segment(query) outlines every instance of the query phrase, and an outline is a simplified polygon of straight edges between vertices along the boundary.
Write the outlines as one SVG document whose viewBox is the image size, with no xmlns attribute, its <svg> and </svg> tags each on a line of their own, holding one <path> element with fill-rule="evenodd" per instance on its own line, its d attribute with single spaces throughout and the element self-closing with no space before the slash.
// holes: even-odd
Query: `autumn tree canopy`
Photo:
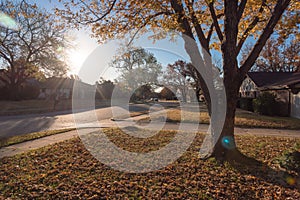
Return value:
<svg viewBox="0 0 300 200">
<path fill-rule="evenodd" d="M 285 42 L 281 42 L 281 38 L 270 38 L 261 52 L 253 67 L 250 71 L 271 72 L 295 72 L 300 71 L 300 43 L 296 40 L 292 38 Z M 244 54 L 247 55 L 250 50 L 250 45 L 248 45 L 249 48 L 244 48 Z"/>
<path fill-rule="evenodd" d="M 254 64 L 261 51 L 272 34 L 279 34 L 286 38 L 293 33 L 299 41 L 299 15 L 300 3 L 296 0 L 184 0 L 162 0 L 152 1 L 148 0 L 142 1 L 129 0 L 125 1 L 121 0 L 88 1 L 78 0 L 68 1 L 60 0 L 65 4 L 65 9 L 56 9 L 56 13 L 64 18 L 74 27 L 90 27 L 92 34 L 100 43 L 115 38 L 123 38 L 127 36 L 133 36 L 149 32 L 153 32 L 152 39 L 161 39 L 167 37 L 169 31 L 174 31 L 189 37 L 192 40 L 198 42 L 210 56 L 212 49 L 222 52 L 223 81 L 226 92 L 227 108 L 225 121 L 221 135 L 211 151 L 206 155 L 213 155 L 218 158 L 229 158 L 228 155 L 239 155 L 234 142 L 234 120 L 239 88 L 247 73 Z M 249 39 L 255 40 L 244 62 L 238 64 L 238 57 Z M 202 58 L 197 58 L 200 54 L 200 49 L 193 48 L 192 52 L 186 49 L 193 65 L 197 66 Z M 207 101 L 209 97 L 204 80 L 199 83 L 204 90 L 204 95 Z M 227 145 L 222 144 L 222 140 L 228 137 L 232 139 L 226 141 L 231 143 L 229 149 Z M 206 63 L 211 62 L 207 56 L 204 59 Z M 185 39 L 185 45 L 196 45 L 189 43 Z"/>
</svg>

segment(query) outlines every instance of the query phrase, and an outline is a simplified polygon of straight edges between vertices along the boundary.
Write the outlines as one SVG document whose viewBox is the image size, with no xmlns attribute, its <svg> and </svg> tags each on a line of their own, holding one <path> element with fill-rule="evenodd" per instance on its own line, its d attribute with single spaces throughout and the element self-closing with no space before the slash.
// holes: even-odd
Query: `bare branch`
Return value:
<svg viewBox="0 0 300 200">
<path fill-rule="evenodd" d="M 94 11 L 95 10 L 92 10 L 90 6 L 86 4 L 87 3 L 83 0 L 80 0 L 80 1 L 93 15 L 97 18 L 102 18 L 98 16 Z M 114 1 L 113 4 L 115 3 Z"/>
<path fill-rule="evenodd" d="M 171 12 L 163 11 L 162 11 L 148 17 L 145 21 L 136 31 L 131 38 L 128 44 L 129 46 L 133 41 L 135 37 L 136 37 L 140 30 L 147 26 L 150 21 L 156 17 L 160 16 L 161 15 L 169 15 L 173 14 Z"/>
<path fill-rule="evenodd" d="M 214 25 L 213 23 L 210 27 L 209 31 L 208 32 L 207 38 L 208 44 L 210 40 L 213 32 Z"/>
</svg>

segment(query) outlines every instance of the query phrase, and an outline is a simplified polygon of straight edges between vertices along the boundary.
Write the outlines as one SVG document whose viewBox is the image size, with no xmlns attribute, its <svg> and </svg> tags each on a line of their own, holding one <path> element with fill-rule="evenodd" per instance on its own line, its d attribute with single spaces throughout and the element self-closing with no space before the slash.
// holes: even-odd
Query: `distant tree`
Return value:
<svg viewBox="0 0 300 200">
<path fill-rule="evenodd" d="M 166 69 L 165 73 L 163 75 L 163 84 L 175 91 L 180 91 L 181 100 L 186 103 L 187 97 L 189 84 L 185 76 L 181 74 L 182 70 L 181 65 L 177 65 L 176 63 L 173 65 L 169 64 Z"/>
<path fill-rule="evenodd" d="M 300 42 L 295 39 L 290 39 L 283 43 L 281 37 L 277 38 L 270 38 L 267 42 L 260 54 L 253 67 L 251 71 L 264 72 L 293 72 L 300 71 Z M 245 55 L 251 51 L 250 44 L 244 51 L 242 55 Z M 245 59 L 245 56 L 242 57 Z"/>
<path fill-rule="evenodd" d="M 200 85 L 201 81 L 204 81 L 201 75 L 200 74 L 191 63 L 186 63 L 185 61 L 179 60 L 172 64 L 169 64 L 168 67 L 172 68 L 182 75 L 183 76 L 193 88 L 195 92 L 195 96 L 197 97 L 197 101 L 199 101 L 201 89 Z M 204 89 L 208 90 L 207 89 L 206 86 Z"/>
<path fill-rule="evenodd" d="M 28 3 L 25 0 L 21 1 L 0 0 L 0 9 L 7 23 L 2 24 L 0 27 L 0 66 L 4 69 L 3 74 L 0 78 L 2 82 L 6 85 L 11 94 L 9 95 L 11 99 L 17 99 L 20 87 L 28 78 L 40 78 L 42 74 L 49 76 L 61 76 L 67 73 L 67 66 L 64 61 L 63 50 L 68 43 L 64 35 L 64 27 L 59 25 L 56 21 L 53 15 L 48 14 L 46 11 L 38 9 L 36 5 Z"/>
<path fill-rule="evenodd" d="M 161 73 L 161 64 L 157 60 L 152 53 L 148 52 L 144 49 L 140 48 L 130 48 L 132 49 L 122 50 L 120 56 L 116 56 L 112 63 L 110 63 L 110 66 L 115 68 L 122 74 L 118 78 L 118 82 L 122 83 L 126 88 L 130 90 L 134 90 L 143 85 L 152 85 L 158 83 L 158 78 Z"/>
<path fill-rule="evenodd" d="M 103 80 L 105 79 L 101 78 L 100 81 L 96 82 L 96 99 L 108 100 L 112 98 L 112 94 L 115 87 L 115 85 L 112 81 L 108 80 Z"/>
</svg>

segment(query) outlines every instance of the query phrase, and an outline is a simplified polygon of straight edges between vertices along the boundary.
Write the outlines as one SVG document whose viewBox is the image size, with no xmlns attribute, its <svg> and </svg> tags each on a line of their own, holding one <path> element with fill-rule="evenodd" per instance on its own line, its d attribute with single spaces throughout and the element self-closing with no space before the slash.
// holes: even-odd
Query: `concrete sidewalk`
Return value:
<svg viewBox="0 0 300 200">
<path fill-rule="evenodd" d="M 133 126 L 149 130 L 179 130 L 180 124 L 174 123 L 165 123 L 157 121 L 150 123 L 146 121 L 140 122 L 136 122 L 140 119 L 142 119 L 146 116 L 138 116 L 130 119 L 115 121 L 108 119 L 99 121 L 99 123 L 89 125 L 85 123 L 85 127 L 79 127 L 85 129 L 85 131 L 92 132 L 99 130 L 99 128 L 118 127 L 122 128 L 125 127 L 131 127 Z M 49 145 L 66 140 L 73 138 L 78 136 L 78 130 L 73 130 L 75 131 L 71 131 L 50 136 L 45 137 L 25 142 L 18 144 L 8 146 L 0 149 L 0 158 L 11 156 L 22 153 Z M 247 128 L 235 128 L 235 134 L 238 135 L 273 136 L 280 137 L 285 137 L 300 138 L 300 130 L 291 130 L 269 129 L 263 129 L 255 128 L 251 129 Z M 205 133 L 207 132 L 209 125 L 205 124 L 194 124 L 182 123 L 181 126 L 185 127 L 184 131 L 197 131 Z"/>
<path fill-rule="evenodd" d="M 6 157 L 13 156 L 17 154 L 23 153 L 31 150 L 36 149 L 49 145 L 63 141 L 73 138 L 77 137 L 78 135 L 77 130 L 73 130 L 73 131 L 66 132 L 45 137 L 21 143 L 12 145 L 6 147 L 0 148 L 0 158 Z"/>
</svg>

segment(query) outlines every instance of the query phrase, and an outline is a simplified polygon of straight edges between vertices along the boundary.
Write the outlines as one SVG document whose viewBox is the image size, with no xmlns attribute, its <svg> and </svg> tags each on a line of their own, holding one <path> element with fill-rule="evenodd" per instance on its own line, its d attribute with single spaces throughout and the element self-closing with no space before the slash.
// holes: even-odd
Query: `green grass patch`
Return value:
<svg viewBox="0 0 300 200">
<path fill-rule="evenodd" d="M 236 136 L 236 141 L 239 148 L 244 154 L 265 163 L 266 168 L 252 166 L 243 172 L 227 163 L 220 165 L 215 159 L 201 160 L 198 153 L 205 135 L 199 133 L 190 147 L 178 160 L 159 170 L 147 173 L 133 174 L 114 170 L 95 159 L 86 149 L 79 138 L 73 139 L 15 156 L 0 159 L 0 192 L 0 198 L 37 199 L 155 199 L 300 199 L 300 191 L 296 184 L 296 178 L 300 176 L 295 170 L 288 168 L 282 168 L 277 161 L 286 152 L 295 151 L 299 146 L 300 140 L 292 138 L 268 137 Z M 171 140 L 177 132 L 174 131 L 162 131 L 156 135 L 149 138 L 134 140 L 119 129 L 104 129 L 104 133 L 118 146 L 129 151 L 148 152 L 163 146 Z M 283 170 L 293 175 L 288 177 L 279 177 Z"/>
<path fill-rule="evenodd" d="M 75 130 L 75 128 L 67 128 L 69 129 L 52 130 L 37 132 L 26 134 L 10 137 L 8 138 L 0 139 L 0 148 L 3 147 L 28 141 L 44 137 L 61 133 L 67 132 L 73 130 Z"/>
</svg>

